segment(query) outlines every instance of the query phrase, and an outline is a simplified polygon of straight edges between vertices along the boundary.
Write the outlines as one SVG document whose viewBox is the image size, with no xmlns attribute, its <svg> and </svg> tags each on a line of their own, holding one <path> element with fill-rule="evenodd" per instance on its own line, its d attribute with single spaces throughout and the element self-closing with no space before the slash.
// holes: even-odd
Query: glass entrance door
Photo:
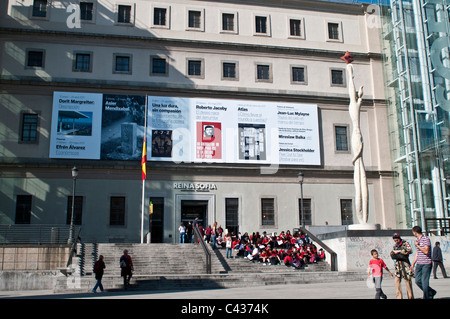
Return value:
<svg viewBox="0 0 450 319">
<path fill-rule="evenodd" d="M 198 216 L 198 222 L 202 224 L 205 229 L 207 226 L 207 222 L 208 200 L 181 200 L 181 220 L 186 226 L 189 221 L 192 223 Z"/>
</svg>

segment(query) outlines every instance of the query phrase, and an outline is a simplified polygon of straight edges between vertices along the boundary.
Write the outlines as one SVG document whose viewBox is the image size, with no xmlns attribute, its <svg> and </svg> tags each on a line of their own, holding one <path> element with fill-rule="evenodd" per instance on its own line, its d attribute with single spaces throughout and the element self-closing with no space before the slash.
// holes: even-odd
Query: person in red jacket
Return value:
<svg viewBox="0 0 450 319">
<path fill-rule="evenodd" d="M 263 265 L 267 265 L 265 264 L 267 263 L 269 259 L 269 255 L 266 249 L 262 249 L 260 256 L 261 262 L 262 260 Z"/>
<path fill-rule="evenodd" d="M 281 264 L 281 262 L 278 252 L 276 248 L 274 248 L 271 253 L 270 259 L 271 265 L 276 265 Z"/>
<path fill-rule="evenodd" d="M 368 277 L 373 276 L 373 279 L 375 284 L 376 292 L 375 299 L 381 299 L 379 298 L 387 299 L 387 297 L 382 290 L 381 286 L 383 275 L 383 267 L 389 273 L 392 278 L 394 276 L 393 275 L 389 270 L 383 260 L 383 259 L 379 258 L 379 256 L 377 250 L 373 249 L 374 250 L 371 250 L 372 259 L 370 260 L 369 265 Z"/>
</svg>

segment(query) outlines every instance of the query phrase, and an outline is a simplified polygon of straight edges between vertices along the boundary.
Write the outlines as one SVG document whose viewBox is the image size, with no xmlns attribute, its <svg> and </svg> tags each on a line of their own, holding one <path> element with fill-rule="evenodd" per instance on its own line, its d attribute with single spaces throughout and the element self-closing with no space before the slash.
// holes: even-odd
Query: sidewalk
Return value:
<svg viewBox="0 0 450 319">
<path fill-rule="evenodd" d="M 375 295 L 375 290 L 372 286 L 371 282 L 365 281 L 351 281 L 347 282 L 314 283 L 297 285 L 276 285 L 252 287 L 220 289 L 182 291 L 128 291 L 122 290 L 108 291 L 107 288 L 105 293 L 97 293 L 55 294 L 51 291 L 0 291 L 0 299 L 113 299 L 121 299 L 184 300 L 207 300 L 211 301 L 223 299 L 233 301 L 256 299 L 265 300 L 292 299 L 373 299 Z M 434 299 L 450 299 L 450 279 L 430 279 L 430 286 L 438 292 Z M 395 299 L 395 294 L 394 279 L 385 275 L 382 285 L 383 290 L 389 299 Z M 418 299 L 422 299 L 422 292 L 413 281 L 414 298 Z M 406 299 L 406 289 L 403 283 L 403 298 Z"/>
</svg>

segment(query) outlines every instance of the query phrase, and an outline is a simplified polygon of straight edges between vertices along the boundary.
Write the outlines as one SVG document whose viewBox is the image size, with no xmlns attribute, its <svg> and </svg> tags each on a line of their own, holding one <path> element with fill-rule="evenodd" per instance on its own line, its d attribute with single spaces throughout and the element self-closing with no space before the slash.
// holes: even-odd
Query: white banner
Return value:
<svg viewBox="0 0 450 319">
<path fill-rule="evenodd" d="M 147 133 L 151 140 L 147 154 L 149 160 L 184 162 L 256 163 L 275 164 L 320 165 L 320 148 L 317 105 L 306 104 L 207 99 L 199 98 L 179 98 L 150 96 L 148 100 L 148 126 Z"/>
<path fill-rule="evenodd" d="M 169 97 L 149 96 L 147 116 L 147 157 L 149 161 L 226 163 L 320 165 L 320 147 L 317 105 L 292 103 Z M 140 160 L 144 130 L 145 96 L 81 93 L 54 92 L 53 109 L 50 146 L 50 158 L 122 160 Z"/>
<path fill-rule="evenodd" d="M 101 130 L 102 108 L 102 94 L 76 93 L 54 92 L 50 147 L 50 158 L 100 159 L 100 142 Z"/>
</svg>

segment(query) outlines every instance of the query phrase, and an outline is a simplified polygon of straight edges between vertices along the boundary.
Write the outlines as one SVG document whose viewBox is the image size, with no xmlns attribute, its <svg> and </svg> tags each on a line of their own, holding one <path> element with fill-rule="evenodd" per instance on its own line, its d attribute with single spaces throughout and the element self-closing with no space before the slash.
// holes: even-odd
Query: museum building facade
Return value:
<svg viewBox="0 0 450 319">
<path fill-rule="evenodd" d="M 149 234 L 151 242 L 177 243 L 179 239 L 178 226 L 197 217 L 205 227 L 215 222 L 228 232 L 280 232 L 304 226 L 339 226 L 357 223 L 351 145 L 352 124 L 349 114 L 349 81 L 342 56 L 348 51 L 353 55 L 354 80 L 357 87 L 364 87 L 360 115 L 360 125 L 364 143 L 363 156 L 367 177 L 369 200 L 369 222 L 384 229 L 400 227 L 404 217 L 396 213 L 383 73 L 383 62 L 379 28 L 373 27 L 367 5 L 322 1 L 205 1 L 183 0 L 157 1 L 107 1 L 11 0 L 0 2 L 1 88 L 0 105 L 0 224 L 4 226 L 61 225 L 75 224 L 82 232 L 84 240 L 103 242 L 138 242 Z M 141 162 L 145 138 L 146 145 L 146 178 L 143 182 Z M 76 178 L 71 177 L 73 166 L 79 170 Z"/>
</svg>

